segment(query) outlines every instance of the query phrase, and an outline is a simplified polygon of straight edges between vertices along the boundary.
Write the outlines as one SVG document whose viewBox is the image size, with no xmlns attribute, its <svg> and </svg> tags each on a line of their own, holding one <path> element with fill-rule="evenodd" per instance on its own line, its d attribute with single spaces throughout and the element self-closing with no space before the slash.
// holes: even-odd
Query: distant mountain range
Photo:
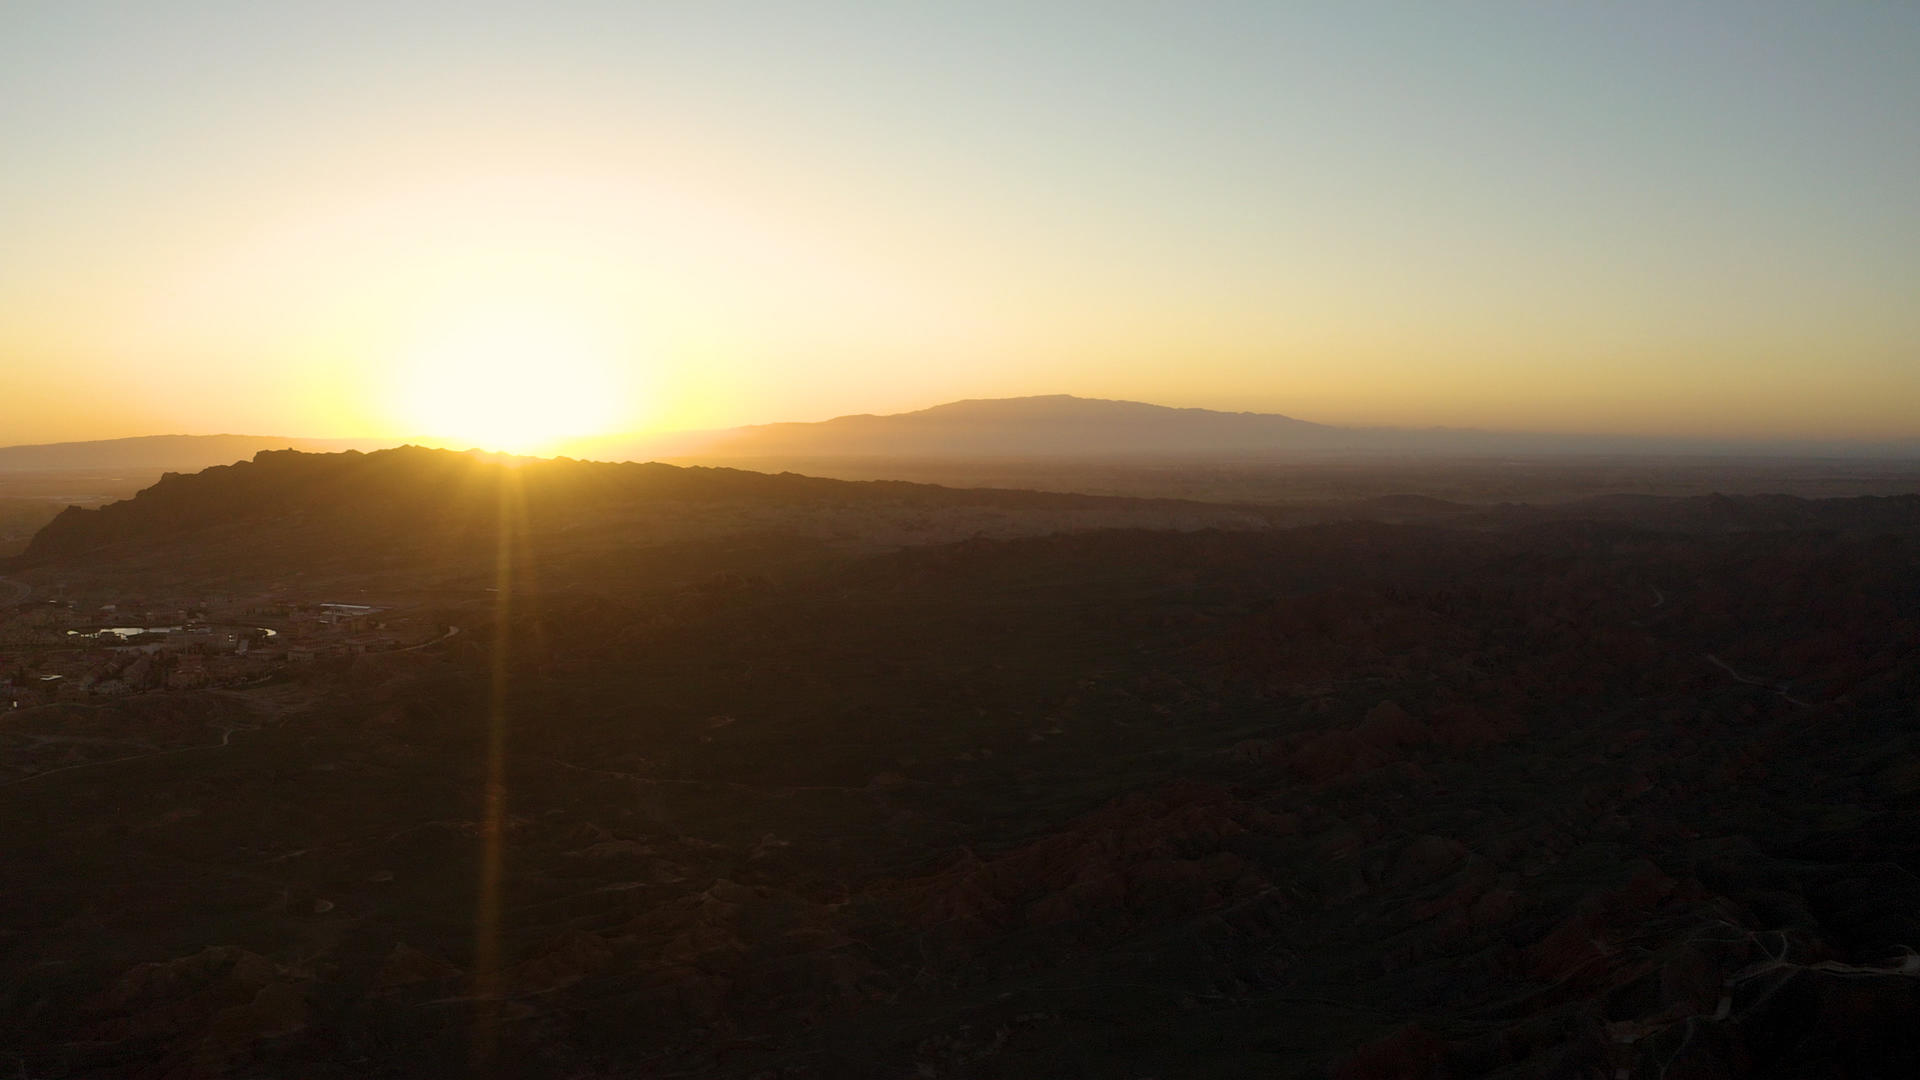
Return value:
<svg viewBox="0 0 1920 1080">
<path fill-rule="evenodd" d="M 114 439 L 0 447 L 0 472 L 26 472 L 80 470 L 124 470 L 142 473 L 173 471 L 187 472 L 251 459 L 259 450 L 294 449 L 311 452 L 337 452 L 351 449 L 370 450 L 392 445 L 391 441 L 352 439 L 316 439 L 276 436 L 220 434 L 216 435 L 159 435 Z"/>
<path fill-rule="evenodd" d="M 1133 461 L 1156 458 L 1272 461 L 1334 456 L 1402 456 L 1727 455 L 1757 457 L 1920 458 L 1920 439 L 1881 441 L 1822 439 L 1751 440 L 1493 432 L 1479 430 L 1335 427 L 1276 414 L 1169 407 L 1137 402 L 1052 395 L 1016 398 L 963 400 L 908 413 L 850 415 L 813 423 L 781 423 L 725 429 L 604 438 L 577 449 L 574 456 L 603 460 L 655 460 L 787 468 L 837 459 L 965 460 L 1010 459 Z M 259 450 L 292 449 L 314 452 L 381 449 L 394 440 L 303 439 L 280 436 L 164 436 L 0 448 L 0 472 L 97 469 L 188 471 L 249 459 Z"/>
<path fill-rule="evenodd" d="M 637 440 L 605 440 L 587 453 L 594 458 L 769 463 L 847 458 L 952 459 L 1013 458 L 1119 460 L 1152 458 L 1277 459 L 1347 455 L 1380 456 L 1437 455 L 1722 454 L 1793 457 L 1920 457 L 1920 439 L 1878 443 L 1835 439 L 1755 440 L 1492 432 L 1479 430 L 1336 427 L 1276 414 L 1170 407 L 1136 402 L 1051 395 L 1019 398 L 966 400 L 901 414 L 844 416 L 817 423 L 780 423 L 706 432 L 684 432 Z"/>
<path fill-rule="evenodd" d="M 683 435 L 690 457 L 844 456 L 959 457 L 998 456 L 1110 456 L 1240 454 L 1324 444 L 1341 430 L 1277 414 L 1231 413 L 1059 395 L 1020 398 L 964 400 L 902 414 L 845 416 L 817 423 L 781 423 Z"/>
</svg>

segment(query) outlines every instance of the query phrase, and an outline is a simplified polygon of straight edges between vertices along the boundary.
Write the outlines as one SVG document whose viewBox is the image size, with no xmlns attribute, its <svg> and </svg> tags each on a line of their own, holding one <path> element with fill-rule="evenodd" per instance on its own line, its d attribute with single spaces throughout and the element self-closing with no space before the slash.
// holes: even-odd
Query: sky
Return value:
<svg viewBox="0 0 1920 1080">
<path fill-rule="evenodd" d="M 1326 423 L 1749 437 L 1920 436 L 1920 6 L 1902 3 L 994 3 L 361 3 L 6 1 L 0 27 L 0 444 L 169 432 L 447 438 L 530 451 L 609 431 L 701 428 L 915 409 L 954 399 L 1058 393 L 1287 414 Z"/>
</svg>

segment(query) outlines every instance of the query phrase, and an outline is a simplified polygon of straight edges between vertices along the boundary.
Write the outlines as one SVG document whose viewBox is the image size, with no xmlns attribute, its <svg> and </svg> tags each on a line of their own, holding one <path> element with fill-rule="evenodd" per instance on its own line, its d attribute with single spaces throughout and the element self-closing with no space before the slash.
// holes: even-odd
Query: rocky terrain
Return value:
<svg viewBox="0 0 1920 1080">
<path fill-rule="evenodd" d="M 0 1064 L 20 1076 L 1405 1077 L 1899 1076 L 1920 1044 L 1920 499 L 1652 498 L 1487 508 L 1416 498 L 1290 510 L 973 491 L 645 466 L 523 465 L 411 450 L 359 456 L 280 455 L 165 481 L 125 504 L 63 515 L 3 574 L 24 590 L 327 587 L 434 610 L 463 633 L 404 653 L 347 657 L 256 688 L 17 710 L 0 725 L 26 759 L 0 790 Z M 141 752 L 57 756 L 60 737 L 144 740 Z"/>
</svg>

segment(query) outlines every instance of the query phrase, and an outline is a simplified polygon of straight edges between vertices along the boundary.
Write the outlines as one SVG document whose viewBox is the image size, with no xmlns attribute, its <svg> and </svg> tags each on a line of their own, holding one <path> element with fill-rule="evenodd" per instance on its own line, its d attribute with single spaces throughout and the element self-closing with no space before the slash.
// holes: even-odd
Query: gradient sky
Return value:
<svg viewBox="0 0 1920 1080">
<path fill-rule="evenodd" d="M 947 399 L 1058 392 L 1287 413 L 1322 422 L 1753 436 L 1920 436 L 1920 6 L 1909 3 L 836 3 L 116 3 L 9 0 L 0 19 L 0 444 L 185 430 L 353 436 L 438 435 L 504 400 L 477 387 L 521 381 L 516 409 L 586 427 L 705 427 L 924 407 Z"/>
</svg>

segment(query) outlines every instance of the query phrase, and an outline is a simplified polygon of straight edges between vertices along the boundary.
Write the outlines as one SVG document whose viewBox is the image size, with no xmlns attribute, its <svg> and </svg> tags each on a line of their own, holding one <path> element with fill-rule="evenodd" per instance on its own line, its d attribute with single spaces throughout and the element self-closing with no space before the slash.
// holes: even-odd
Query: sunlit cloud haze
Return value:
<svg viewBox="0 0 1920 1080">
<path fill-rule="evenodd" d="M 210 431 L 490 441 L 550 450 L 572 435 L 729 425 L 916 408 L 955 398 L 1059 392 L 1290 414 L 1322 422 L 1753 436 L 1883 437 L 1920 435 L 1920 8 L 1910 4 L 1131 4 L 125 3 L 13 0 L 0 14 L 0 443 Z"/>
</svg>

